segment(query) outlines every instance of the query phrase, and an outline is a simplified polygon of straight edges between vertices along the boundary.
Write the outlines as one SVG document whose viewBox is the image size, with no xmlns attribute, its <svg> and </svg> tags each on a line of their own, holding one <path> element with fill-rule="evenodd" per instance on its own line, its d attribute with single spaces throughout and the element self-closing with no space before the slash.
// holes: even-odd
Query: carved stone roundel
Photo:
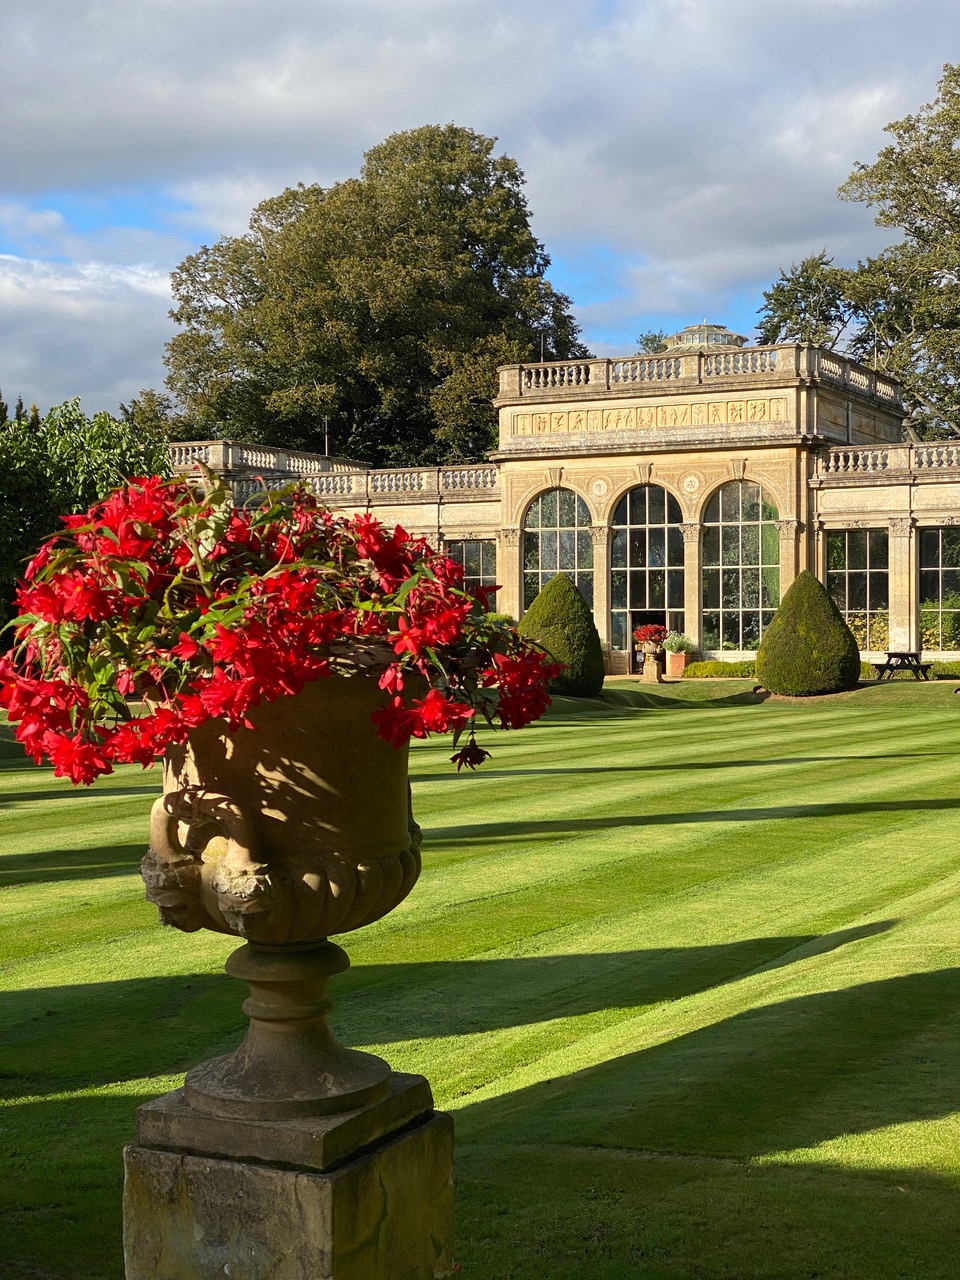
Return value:
<svg viewBox="0 0 960 1280">
<path fill-rule="evenodd" d="M 599 478 L 593 481 L 591 485 L 591 492 L 597 497 L 605 497 L 609 489 L 609 484 L 605 479 Z"/>
<path fill-rule="evenodd" d="M 699 490 L 701 486 L 700 478 L 693 473 L 684 477 L 681 483 L 681 487 L 684 492 L 691 495 L 696 494 Z"/>
</svg>

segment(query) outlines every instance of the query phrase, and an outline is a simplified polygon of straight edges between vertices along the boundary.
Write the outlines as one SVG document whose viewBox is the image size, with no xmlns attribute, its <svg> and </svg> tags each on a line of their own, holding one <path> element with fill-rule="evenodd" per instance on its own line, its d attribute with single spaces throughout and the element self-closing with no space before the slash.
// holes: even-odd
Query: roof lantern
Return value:
<svg viewBox="0 0 960 1280">
<path fill-rule="evenodd" d="M 723 325 L 712 324 L 704 321 L 699 324 L 688 325 L 676 334 L 666 338 L 664 352 L 671 354 L 696 351 L 706 348 L 714 349 L 718 347 L 743 347 L 748 340 L 745 336 L 734 333 Z"/>
</svg>

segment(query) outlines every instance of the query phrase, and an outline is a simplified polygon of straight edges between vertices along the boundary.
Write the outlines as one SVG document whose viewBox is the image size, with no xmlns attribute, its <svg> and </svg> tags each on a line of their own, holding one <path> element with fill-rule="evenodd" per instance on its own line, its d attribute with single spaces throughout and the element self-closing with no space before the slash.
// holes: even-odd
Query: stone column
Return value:
<svg viewBox="0 0 960 1280">
<path fill-rule="evenodd" d="M 779 536 L 780 578 L 780 596 L 781 600 L 798 574 L 798 537 L 802 527 L 801 522 L 795 519 L 780 519 L 775 522 Z"/>
<path fill-rule="evenodd" d="M 889 601 L 889 650 L 912 651 L 918 647 L 917 591 L 914 536 L 914 521 L 912 517 L 892 518 L 889 523 L 889 557 L 888 561 Z"/>
<path fill-rule="evenodd" d="M 684 633 L 688 636 L 700 647 L 702 642 L 701 590 L 702 584 L 702 557 L 701 524 L 695 522 L 680 524 L 684 542 Z"/>
<path fill-rule="evenodd" d="M 609 659 L 611 635 L 609 599 L 609 529 L 605 526 L 593 526 L 590 531 L 593 544 L 594 592 L 593 615 L 605 657 L 605 664 L 609 670 Z"/>
<path fill-rule="evenodd" d="M 522 530 L 515 527 L 506 527 L 501 530 L 498 536 L 497 557 L 497 575 L 501 589 L 497 594 L 496 611 L 506 613 L 519 620 L 523 612 L 522 547 Z"/>
</svg>

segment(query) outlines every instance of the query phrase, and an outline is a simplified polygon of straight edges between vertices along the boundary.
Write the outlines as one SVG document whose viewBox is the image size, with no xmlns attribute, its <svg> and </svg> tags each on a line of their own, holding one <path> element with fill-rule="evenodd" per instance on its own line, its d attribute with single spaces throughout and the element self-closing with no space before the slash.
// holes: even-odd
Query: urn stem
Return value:
<svg viewBox="0 0 960 1280">
<path fill-rule="evenodd" d="M 275 947 L 248 942 L 227 957 L 226 972 L 247 982 L 251 993 L 242 1008 L 251 1021 L 244 1041 L 234 1052 L 202 1063 L 186 1074 L 185 1096 L 195 1109 L 220 1117 L 273 1120 L 350 1111 L 380 1100 L 390 1089 L 390 1068 L 380 1057 L 340 1046 L 327 1026 L 327 1016 L 333 1006 L 325 992 L 328 978 L 349 968 L 349 959 L 343 948 L 327 940 L 307 946 Z"/>
</svg>

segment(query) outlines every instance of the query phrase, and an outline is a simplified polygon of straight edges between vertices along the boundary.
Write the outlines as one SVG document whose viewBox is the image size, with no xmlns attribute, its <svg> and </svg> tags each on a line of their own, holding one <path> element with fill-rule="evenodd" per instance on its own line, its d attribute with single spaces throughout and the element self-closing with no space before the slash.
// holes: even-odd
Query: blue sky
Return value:
<svg viewBox="0 0 960 1280">
<path fill-rule="evenodd" d="M 638 333 L 707 318 L 751 334 L 762 291 L 790 263 L 824 247 L 842 263 L 875 251 L 891 238 L 874 227 L 869 209 L 837 201 L 836 188 L 858 160 L 870 161 L 884 141 L 883 126 L 933 98 L 944 61 L 960 61 L 960 5 L 947 0 L 686 0 L 557 0 L 549 6 L 514 0 L 137 0 L 36 0 L 3 17 L 5 64 L 0 103 L 0 385 L 5 397 L 47 406 L 78 394 L 87 409 L 114 409 L 146 387 L 163 385 L 170 270 L 200 245 L 243 230 L 253 204 L 297 181 L 329 183 L 357 172 L 363 151 L 396 130 L 451 120 L 492 136 L 524 169 L 534 228 L 554 261 L 549 277 L 571 297 L 587 343 L 600 354 L 630 351 Z"/>
</svg>

